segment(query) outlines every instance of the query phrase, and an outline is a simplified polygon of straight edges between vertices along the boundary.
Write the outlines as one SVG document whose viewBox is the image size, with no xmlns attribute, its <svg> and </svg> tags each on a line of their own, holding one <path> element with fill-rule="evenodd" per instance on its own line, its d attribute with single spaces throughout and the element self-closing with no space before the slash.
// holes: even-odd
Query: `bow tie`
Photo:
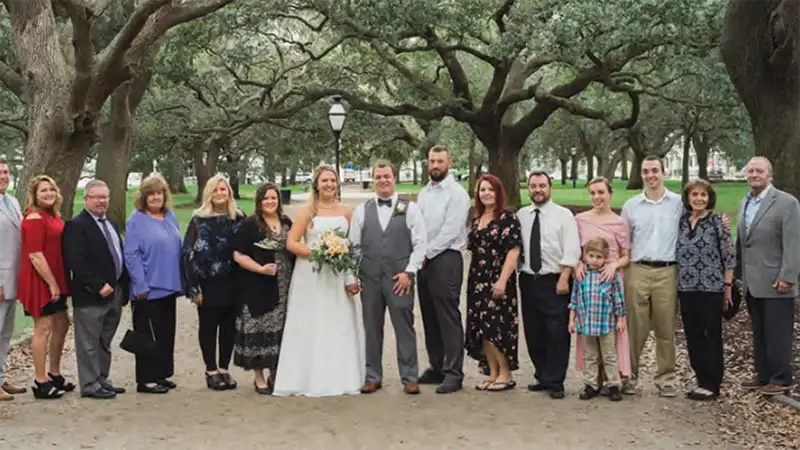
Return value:
<svg viewBox="0 0 800 450">
<path fill-rule="evenodd" d="M 384 206 L 391 207 L 392 203 L 392 200 L 390 199 L 378 199 L 378 205 L 380 206 Z"/>
</svg>

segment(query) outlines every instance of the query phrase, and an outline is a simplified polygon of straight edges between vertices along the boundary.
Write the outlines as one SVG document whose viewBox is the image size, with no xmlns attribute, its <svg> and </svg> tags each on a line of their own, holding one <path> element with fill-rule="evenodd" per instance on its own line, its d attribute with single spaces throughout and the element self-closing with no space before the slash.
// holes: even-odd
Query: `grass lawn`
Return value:
<svg viewBox="0 0 800 450">
<path fill-rule="evenodd" d="M 748 190 L 745 182 L 740 183 L 722 183 L 714 185 L 717 192 L 717 211 L 727 213 L 732 222 L 731 226 L 735 231 L 738 203 Z M 573 189 L 571 184 L 563 185 L 557 182 L 553 187 L 552 198 L 554 202 L 565 205 L 590 205 L 587 190 L 579 183 L 577 188 Z M 173 196 L 174 209 L 183 234 L 195 208 L 193 203 L 196 190 L 196 186 L 187 186 L 189 193 Z M 621 207 L 626 200 L 641 192 L 637 190 L 629 191 L 625 189 L 626 181 L 615 180 L 612 206 Z M 251 214 L 253 210 L 253 199 L 257 185 L 240 185 L 240 206 L 247 214 Z M 17 318 L 15 330 L 16 337 L 32 325 L 32 320 L 24 315 L 20 306 L 17 310 Z M 403 193 L 418 193 L 421 187 L 410 183 L 402 183 L 397 185 L 397 191 Z M 81 211 L 83 203 L 83 190 L 79 189 L 76 194 L 75 209 L 76 213 Z M 666 184 L 668 189 L 674 192 L 680 192 L 680 181 L 668 180 Z M 293 193 L 302 193 L 307 192 L 309 184 L 289 186 Z M 127 209 L 128 215 L 133 208 L 133 194 L 136 189 L 131 189 L 127 197 Z M 520 194 L 523 204 L 529 204 L 530 200 L 526 189 L 522 189 Z M 462 182 L 466 189 L 467 182 Z"/>
</svg>

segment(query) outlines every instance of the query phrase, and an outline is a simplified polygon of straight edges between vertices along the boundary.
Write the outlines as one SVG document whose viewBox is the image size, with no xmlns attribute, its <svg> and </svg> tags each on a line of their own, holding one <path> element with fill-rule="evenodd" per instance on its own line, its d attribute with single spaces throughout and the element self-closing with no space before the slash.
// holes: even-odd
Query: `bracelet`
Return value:
<svg viewBox="0 0 800 450">
<path fill-rule="evenodd" d="M 723 282 L 724 286 L 730 286 L 728 287 L 732 286 L 732 283 L 731 282 L 724 282 L 724 284 Z"/>
</svg>

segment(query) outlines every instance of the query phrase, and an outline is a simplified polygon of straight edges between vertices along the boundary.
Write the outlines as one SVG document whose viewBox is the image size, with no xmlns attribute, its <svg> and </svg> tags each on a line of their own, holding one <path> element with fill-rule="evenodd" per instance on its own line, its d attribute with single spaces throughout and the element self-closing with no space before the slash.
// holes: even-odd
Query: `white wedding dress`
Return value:
<svg viewBox="0 0 800 450">
<path fill-rule="evenodd" d="M 304 258 L 298 257 L 290 285 L 285 326 L 281 347 L 273 395 L 280 396 L 298 395 L 314 397 L 359 394 L 365 379 L 365 352 L 363 319 L 355 298 L 345 292 L 346 274 L 336 275 L 325 267 L 318 273 L 313 273 L 313 264 Z M 347 217 L 342 216 L 318 216 L 313 219 L 312 226 L 305 234 L 305 243 L 310 244 L 317 240 L 321 233 L 337 228 L 346 233 L 348 229 Z"/>
</svg>

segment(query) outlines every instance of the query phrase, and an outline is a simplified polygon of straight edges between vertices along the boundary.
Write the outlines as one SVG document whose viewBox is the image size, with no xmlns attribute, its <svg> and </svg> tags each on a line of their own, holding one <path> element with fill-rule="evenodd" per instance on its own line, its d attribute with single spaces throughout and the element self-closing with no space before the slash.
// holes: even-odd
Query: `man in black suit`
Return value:
<svg viewBox="0 0 800 450">
<path fill-rule="evenodd" d="M 109 189 L 103 181 L 93 180 L 85 185 L 84 210 L 65 224 L 63 235 L 63 251 L 66 267 L 70 274 L 70 292 L 72 297 L 78 374 L 82 396 L 91 398 L 108 399 L 125 392 L 124 388 L 114 387 L 109 378 L 111 359 L 111 343 L 119 324 L 122 310 L 128 299 L 128 275 L 124 267 L 122 242 L 117 225 L 106 218 L 109 200 Z"/>
</svg>

